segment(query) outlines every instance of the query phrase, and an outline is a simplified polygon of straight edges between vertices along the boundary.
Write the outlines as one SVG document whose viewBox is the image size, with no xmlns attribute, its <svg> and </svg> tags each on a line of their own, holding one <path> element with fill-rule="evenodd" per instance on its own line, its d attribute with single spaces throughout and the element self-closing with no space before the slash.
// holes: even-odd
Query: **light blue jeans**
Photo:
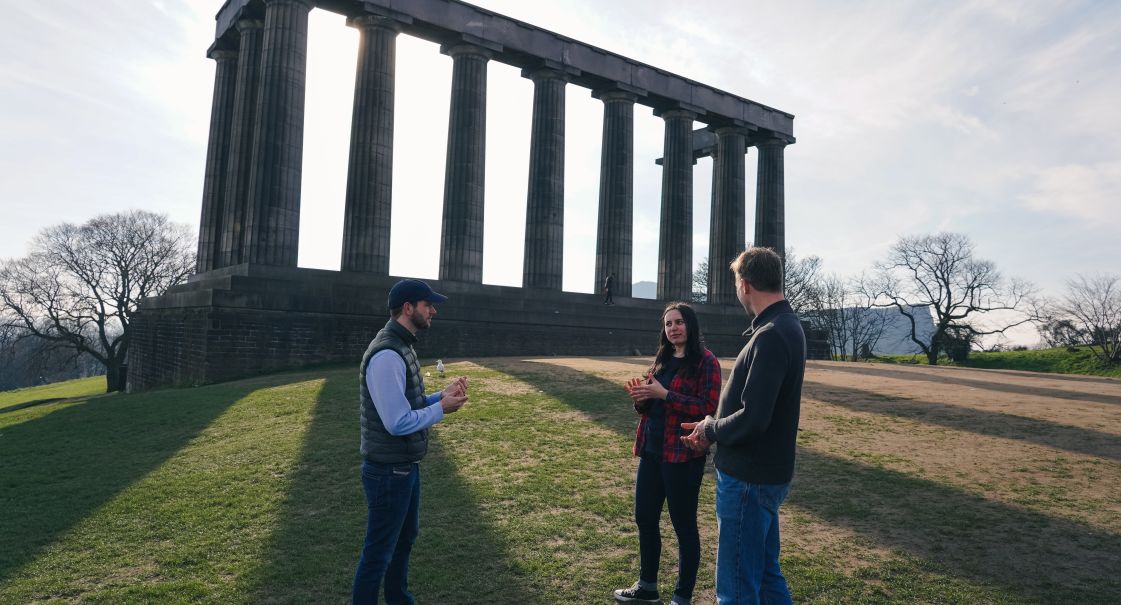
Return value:
<svg viewBox="0 0 1121 605">
<path fill-rule="evenodd" d="M 779 566 L 780 537 L 778 512 L 790 489 L 790 483 L 774 485 L 746 483 L 717 470 L 716 507 L 719 531 L 719 548 L 717 557 L 716 582 L 717 601 L 720 605 L 791 604 L 792 600 L 787 584 Z"/>
</svg>

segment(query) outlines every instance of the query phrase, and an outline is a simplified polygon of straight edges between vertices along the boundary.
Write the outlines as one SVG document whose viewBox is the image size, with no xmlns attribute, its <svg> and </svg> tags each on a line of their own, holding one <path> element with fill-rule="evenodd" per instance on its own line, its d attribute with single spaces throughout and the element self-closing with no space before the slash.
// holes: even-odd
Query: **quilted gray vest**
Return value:
<svg viewBox="0 0 1121 605">
<path fill-rule="evenodd" d="M 415 336 L 392 318 L 370 343 L 362 359 L 359 378 L 361 411 L 361 453 L 367 461 L 384 464 L 396 464 L 420 461 L 427 454 L 427 429 L 401 436 L 393 436 L 386 429 L 373 403 L 366 381 L 367 368 L 373 356 L 378 352 L 389 349 L 398 353 L 405 361 L 405 397 L 415 411 L 426 406 L 423 381 L 418 361 L 412 345 L 417 340 Z"/>
</svg>

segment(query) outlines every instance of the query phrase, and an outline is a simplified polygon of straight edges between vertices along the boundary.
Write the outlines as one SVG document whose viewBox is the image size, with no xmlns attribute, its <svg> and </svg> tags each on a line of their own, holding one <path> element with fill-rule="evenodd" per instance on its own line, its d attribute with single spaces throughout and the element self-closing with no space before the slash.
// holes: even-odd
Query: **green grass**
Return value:
<svg viewBox="0 0 1121 605">
<path fill-rule="evenodd" d="M 104 393 L 106 388 L 106 381 L 104 376 L 90 377 L 7 391 L 0 391 L 0 412 L 9 411 L 17 407 L 28 407 L 46 402 L 51 402 L 66 399 L 87 397 Z"/>
<path fill-rule="evenodd" d="M 349 367 L 278 375 L 200 388 L 78 398 L 0 413 L 0 602 L 177 603 L 346 603 L 365 524 L 365 502 L 360 488 L 355 370 Z M 617 383 L 591 374 L 549 364 L 509 366 L 485 361 L 465 371 L 472 381 L 472 403 L 433 430 L 430 453 L 422 464 L 423 494 L 421 533 L 412 561 L 412 588 L 422 603 L 469 605 L 475 603 L 607 603 L 611 589 L 630 584 L 637 573 L 637 538 L 632 519 L 634 413 Z M 783 564 L 797 603 L 1063 602 L 1072 594 L 1084 602 L 1117 602 L 1121 592 L 1114 578 L 1079 586 L 1030 584 L 986 563 L 982 546 L 970 540 L 970 524 L 1008 526 L 1010 534 L 1052 521 L 1041 515 L 1005 508 L 946 487 L 882 468 L 882 460 L 853 461 L 807 450 L 802 456 L 795 490 L 783 516 L 791 532 L 823 523 L 854 530 L 858 537 L 841 540 L 834 550 L 784 549 Z M 708 475 L 702 488 L 700 521 L 705 544 L 696 603 L 712 603 L 714 545 L 713 480 Z M 675 580 L 676 544 L 665 514 L 661 588 L 668 596 Z M 1057 527 L 1116 557 L 1118 546 L 1056 519 Z M 870 543 L 883 548 L 881 555 L 859 555 Z M 937 551 L 943 540 L 956 546 L 948 555 Z M 865 556 L 855 567 L 848 559 Z"/>
<path fill-rule="evenodd" d="M 1062 347 L 1053 349 L 996 352 L 970 352 L 967 362 L 955 364 L 943 357 L 940 361 L 940 365 L 958 365 L 966 367 L 1028 371 L 1067 374 L 1094 375 L 1121 378 L 1121 365 L 1104 366 L 1088 347 L 1079 347 L 1072 351 Z M 876 360 L 886 363 L 913 364 L 926 364 L 926 356 L 898 355 L 880 356 Z"/>
</svg>

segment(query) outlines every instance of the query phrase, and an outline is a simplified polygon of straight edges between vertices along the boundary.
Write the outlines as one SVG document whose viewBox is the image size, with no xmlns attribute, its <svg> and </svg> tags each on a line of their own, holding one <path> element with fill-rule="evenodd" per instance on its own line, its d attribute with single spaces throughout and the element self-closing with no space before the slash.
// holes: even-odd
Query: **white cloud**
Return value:
<svg viewBox="0 0 1121 605">
<path fill-rule="evenodd" d="M 787 241 L 803 254 L 821 254 L 830 270 L 851 273 L 867 267 L 899 234 L 956 229 L 996 243 L 992 260 L 1052 274 L 1097 268 L 1101 258 L 1117 258 L 1118 243 L 1103 237 L 1090 253 L 1084 243 L 1086 229 L 1116 229 L 1121 117 L 1121 4 L 976 1 L 950 3 L 819 2 L 755 3 L 719 0 L 686 6 L 667 0 L 628 2 L 478 0 L 482 6 L 793 113 L 799 143 L 786 151 Z M 157 3 L 60 1 L 13 3 L 0 24 L 0 193 L 9 220 L 0 224 L 0 256 L 19 254 L 35 230 L 54 222 L 140 205 L 197 223 L 214 66 L 203 54 L 212 41 L 217 0 L 161 0 Z M 432 44 L 403 35 L 398 40 L 394 213 L 391 272 L 431 277 L 437 273 L 451 61 Z M 312 13 L 300 264 L 336 268 L 339 256 L 356 37 L 336 15 Z M 495 284 L 520 282 L 531 85 L 504 66 L 491 65 L 484 279 Z M 566 172 L 565 289 L 592 290 L 602 105 L 576 85 L 568 88 Z M 656 278 L 659 203 L 662 124 L 644 106 L 635 106 L 635 279 Z M 696 169 L 694 255 L 706 249 L 709 166 Z M 748 228 L 751 235 L 756 153 L 748 154 Z M 1040 240 L 1069 254 L 1065 265 L 1034 253 Z M 417 246 L 414 225 L 419 217 L 425 245 Z"/>
<path fill-rule="evenodd" d="M 1028 207 L 1043 213 L 1075 218 L 1088 227 L 1096 228 L 1107 227 L 1121 227 L 1121 214 L 1117 210 L 1118 197 L 1121 192 L 1121 161 L 1090 164 L 1071 164 L 1049 167 L 1041 171 L 1035 183 L 1035 189 L 1022 199 Z"/>
</svg>

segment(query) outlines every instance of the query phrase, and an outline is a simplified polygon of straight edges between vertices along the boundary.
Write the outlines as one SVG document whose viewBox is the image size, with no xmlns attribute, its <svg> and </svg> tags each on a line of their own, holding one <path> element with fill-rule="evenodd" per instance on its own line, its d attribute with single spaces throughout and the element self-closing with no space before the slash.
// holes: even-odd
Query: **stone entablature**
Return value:
<svg viewBox="0 0 1121 605">
<path fill-rule="evenodd" d="M 520 68 L 536 68 L 542 61 L 572 73 L 570 82 L 593 90 L 614 84 L 628 87 L 642 97 L 640 104 L 656 107 L 678 106 L 696 112 L 702 122 L 737 121 L 752 127 L 771 131 L 793 144 L 793 115 L 762 104 L 550 31 L 479 7 L 452 0 L 331 0 L 317 3 L 320 8 L 353 16 L 365 13 L 382 15 L 401 22 L 402 33 L 440 44 L 446 44 L 460 40 L 491 48 L 494 60 Z M 228 0 L 217 15 L 216 40 L 222 40 L 234 28 L 237 21 L 255 2 L 251 0 Z"/>
</svg>

